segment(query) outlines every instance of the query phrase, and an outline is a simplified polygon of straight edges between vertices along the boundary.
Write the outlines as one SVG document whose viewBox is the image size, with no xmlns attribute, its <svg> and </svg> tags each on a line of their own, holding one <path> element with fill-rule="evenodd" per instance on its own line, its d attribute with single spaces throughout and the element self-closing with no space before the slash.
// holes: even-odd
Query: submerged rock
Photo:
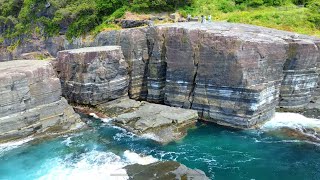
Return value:
<svg viewBox="0 0 320 180">
<path fill-rule="evenodd" d="M 150 164 L 146 165 L 142 165 L 136 164 L 125 166 L 124 169 L 126 169 L 127 175 L 128 175 L 130 180 L 146 180 L 144 179 L 153 180 L 185 180 L 189 179 L 196 180 L 209 180 L 209 179 L 205 174 L 203 171 L 196 169 L 191 169 L 187 167 L 186 166 L 174 161 L 163 161 L 161 162 L 157 162 Z"/>
<path fill-rule="evenodd" d="M 127 64 L 124 59 L 121 49 L 117 46 L 103 46 L 101 47 L 94 47 L 71 50 L 61 51 L 58 54 L 56 65 L 56 69 L 59 77 L 62 83 L 63 94 L 69 101 L 81 104 L 94 105 L 121 97 L 127 95 L 128 91 L 128 75 Z"/>
<path fill-rule="evenodd" d="M 45 132 L 62 132 L 77 128 L 83 125 L 79 117 L 69 105 L 65 99 L 61 97 L 61 87 L 60 82 L 55 73 L 50 63 L 45 61 L 33 60 L 14 61 L 2 62 L 0 66 L 0 142 L 11 140 Z"/>
<path fill-rule="evenodd" d="M 113 118 L 115 123 L 116 124 L 136 134 L 148 137 L 159 142 L 163 143 L 167 143 L 171 141 L 177 140 L 183 137 L 186 133 L 188 127 L 194 126 L 196 121 L 198 117 L 197 111 L 173 107 L 145 102 L 136 101 L 131 99 L 126 98 L 122 98 L 111 102 L 99 105 L 97 108 L 102 112 L 111 118 Z"/>
</svg>

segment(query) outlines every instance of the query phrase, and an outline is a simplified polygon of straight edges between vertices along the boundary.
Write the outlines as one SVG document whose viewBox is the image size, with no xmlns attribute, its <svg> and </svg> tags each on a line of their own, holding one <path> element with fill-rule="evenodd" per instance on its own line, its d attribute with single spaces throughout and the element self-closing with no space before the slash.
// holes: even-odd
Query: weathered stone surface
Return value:
<svg viewBox="0 0 320 180">
<path fill-rule="evenodd" d="M 179 163 L 174 161 L 164 161 L 160 162 L 156 162 L 151 164 L 146 165 L 142 165 L 136 164 L 125 166 L 126 171 L 129 177 L 129 179 L 136 180 L 146 180 L 144 179 L 153 180 L 184 180 L 188 179 L 197 180 L 209 180 L 209 179 L 205 174 L 203 171 L 196 169 L 191 169 L 182 164 Z"/>
<path fill-rule="evenodd" d="M 28 61 L 15 61 L 1 62 L 0 67 L 0 142 L 20 138 L 37 133 L 48 131 L 67 131 L 79 125 L 81 125 L 79 116 L 75 114 L 71 106 L 69 106 L 66 100 L 61 97 L 61 88 L 60 83 L 50 63 L 45 61 L 32 60 Z"/>
<path fill-rule="evenodd" d="M 123 98 L 100 105 L 99 104 L 98 109 L 109 117 L 114 119 L 114 122 L 118 125 L 136 134 L 141 135 L 146 135 L 151 137 L 155 140 L 160 142 L 165 143 L 179 139 L 183 137 L 186 133 L 187 127 L 193 126 L 198 118 L 197 111 L 173 107 L 145 102 L 136 101 L 128 98 Z"/>
<path fill-rule="evenodd" d="M 102 32 L 93 39 L 88 38 L 84 40 L 80 38 L 74 39 L 72 43 L 55 39 L 49 47 L 63 48 L 67 49 L 88 46 L 111 45 L 117 45 L 121 46 L 125 59 L 129 66 L 129 94 L 131 98 L 198 110 L 201 117 L 206 120 L 239 127 L 250 127 L 268 119 L 273 115 L 276 106 L 291 108 L 303 107 L 320 94 L 318 83 L 319 79 L 320 53 L 320 39 L 298 34 L 250 25 L 219 22 L 201 24 L 195 22 L 160 25 L 153 27 L 140 28 L 117 31 Z"/>
<path fill-rule="evenodd" d="M 250 33 L 245 34 L 241 31 L 237 30 L 232 25 L 216 24 L 196 26 L 194 23 L 182 23 L 180 24 L 156 27 L 154 35 L 154 41 L 160 44 L 155 46 L 159 54 L 151 54 L 149 65 L 155 62 L 161 67 L 157 69 L 160 73 L 164 68 L 166 72 L 165 83 L 160 78 L 156 84 L 165 84 L 164 89 L 160 86 L 152 85 L 150 89 L 158 88 L 156 92 L 160 92 L 158 97 L 161 97 L 164 91 L 164 100 L 165 104 L 188 108 L 197 109 L 200 113 L 201 117 L 206 120 L 212 120 L 221 124 L 235 125 L 242 127 L 249 127 L 270 118 L 273 114 L 279 92 L 279 88 L 282 77 L 282 65 L 286 58 L 286 53 L 287 43 L 282 39 L 275 37 Z M 149 72 L 154 72 L 151 67 Z M 158 95 L 151 94 L 155 97 Z"/>
<path fill-rule="evenodd" d="M 81 104 L 95 105 L 127 95 L 128 91 L 128 66 L 124 59 L 121 49 L 117 46 L 102 46 L 100 47 L 95 47 L 61 51 L 58 54 L 56 66 L 57 72 L 62 84 L 63 94 L 69 101 Z"/>
<path fill-rule="evenodd" d="M 317 68 L 319 68 L 317 61 L 320 54 L 319 48 L 315 44 L 312 40 L 293 40 L 289 42 L 288 57 L 285 63 L 283 68 L 284 78 L 282 82 L 280 94 L 280 99 L 279 106 L 287 108 L 296 108 L 305 106 L 309 103 L 312 98 L 313 91 L 317 88 L 318 76 Z"/>
<path fill-rule="evenodd" d="M 118 23 L 120 24 L 122 28 L 131 28 L 143 26 L 148 24 L 149 23 L 145 20 L 129 20 L 123 19 L 125 20 L 122 20 Z"/>
</svg>

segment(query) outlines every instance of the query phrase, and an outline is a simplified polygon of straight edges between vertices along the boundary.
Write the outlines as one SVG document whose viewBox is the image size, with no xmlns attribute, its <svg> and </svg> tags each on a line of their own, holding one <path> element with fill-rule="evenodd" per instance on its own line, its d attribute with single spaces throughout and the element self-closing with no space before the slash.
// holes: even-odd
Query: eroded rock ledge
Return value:
<svg viewBox="0 0 320 180">
<path fill-rule="evenodd" d="M 122 98 L 110 102 L 98 105 L 97 108 L 100 112 L 102 112 L 110 118 L 114 119 L 115 124 L 128 130 L 133 133 L 151 138 L 156 141 L 162 143 L 168 143 L 172 141 L 178 140 L 185 136 L 187 132 L 187 129 L 194 126 L 198 118 L 197 111 L 162 105 L 145 102 L 136 101 L 128 98 Z"/>
<path fill-rule="evenodd" d="M 320 92 L 317 86 L 319 78 L 320 52 L 320 39 L 288 32 L 255 26 L 222 22 L 204 23 L 177 23 L 144 28 L 136 28 L 117 31 L 102 32 L 92 39 L 77 38 L 70 42 L 66 41 L 64 37 L 56 37 L 47 40 L 44 45 L 53 56 L 60 50 L 91 46 L 120 45 L 125 59 L 128 64 L 129 82 L 128 90 L 130 98 L 169 105 L 198 110 L 200 117 L 205 120 L 236 127 L 246 128 L 254 126 L 272 117 L 277 106 L 291 109 L 303 107 L 308 104 L 313 97 L 318 97 Z M 23 53 L 23 47 L 16 54 Z"/>
<path fill-rule="evenodd" d="M 61 87 L 60 82 L 55 73 L 50 63 L 48 62 L 36 60 L 31 60 L 29 61 L 14 61 L 2 62 L 0 66 L 0 142 L 2 142 L 25 137 L 34 134 L 38 134 L 44 132 L 63 132 L 75 129 L 82 124 L 79 117 L 68 104 L 66 100 L 61 97 Z"/>
</svg>

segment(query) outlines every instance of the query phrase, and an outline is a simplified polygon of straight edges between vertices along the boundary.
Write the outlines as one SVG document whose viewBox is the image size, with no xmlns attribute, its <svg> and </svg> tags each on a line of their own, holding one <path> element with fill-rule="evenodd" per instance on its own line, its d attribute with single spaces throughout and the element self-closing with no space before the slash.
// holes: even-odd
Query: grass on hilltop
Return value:
<svg viewBox="0 0 320 180">
<path fill-rule="evenodd" d="M 29 0 L 0 0 L 0 43 L 7 39 L 12 39 L 16 41 L 37 34 L 46 37 L 54 36 L 60 34 L 65 34 L 69 39 L 89 33 L 96 34 L 101 31 L 121 28 L 113 23 L 114 20 L 122 17 L 128 12 L 142 13 L 147 14 L 155 12 L 178 12 L 185 17 L 189 14 L 194 16 L 211 15 L 213 20 L 251 24 L 311 35 L 320 36 L 320 0 L 129 0 Z"/>
</svg>

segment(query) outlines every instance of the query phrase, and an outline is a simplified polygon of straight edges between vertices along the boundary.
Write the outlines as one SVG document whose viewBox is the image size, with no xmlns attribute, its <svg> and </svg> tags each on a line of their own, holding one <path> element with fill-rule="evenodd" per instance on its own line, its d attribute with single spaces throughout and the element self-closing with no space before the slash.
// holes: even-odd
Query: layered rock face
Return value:
<svg viewBox="0 0 320 180">
<path fill-rule="evenodd" d="M 102 32 L 93 40 L 74 39 L 72 43 L 57 41 L 55 46 L 53 42 L 49 46 L 58 49 L 67 49 L 87 46 L 120 45 L 125 59 L 129 66 L 129 94 L 131 98 L 198 110 L 199 114 L 203 119 L 223 124 L 240 127 L 250 127 L 268 119 L 273 115 L 276 106 L 292 109 L 304 106 L 314 98 L 319 96 L 319 89 L 317 85 L 319 78 L 320 52 L 319 54 L 320 40 L 316 38 L 288 32 L 248 25 L 218 22 L 201 24 L 197 23 L 177 23 L 145 28 L 128 29 L 119 31 Z"/>
<path fill-rule="evenodd" d="M 312 98 L 313 91 L 316 90 L 318 83 L 318 76 L 317 67 L 319 70 L 318 57 L 320 56 L 320 52 L 318 47 L 313 41 L 307 40 L 294 40 L 290 41 L 289 40 L 288 58 L 285 63 L 283 68 L 284 78 L 281 86 L 281 90 L 279 106 L 287 108 L 297 108 L 306 106 Z"/>
<path fill-rule="evenodd" d="M 150 54 L 148 72 L 148 86 L 148 98 L 151 91 L 151 96 L 160 101 L 162 96 L 165 104 L 188 108 L 197 109 L 203 119 L 213 121 L 221 124 L 242 127 L 250 127 L 271 118 L 277 106 L 280 94 L 280 105 L 292 108 L 304 106 L 311 101 L 311 96 L 316 88 L 318 79 L 316 71 L 318 67 L 320 54 L 319 47 L 319 39 L 302 35 L 253 26 L 239 24 L 221 23 L 209 23 L 205 24 L 191 23 L 182 23 L 159 26 L 151 29 L 148 37 L 154 46 Z M 165 73 L 165 83 L 162 78 Z"/>
<path fill-rule="evenodd" d="M 186 131 L 189 127 L 194 126 L 198 117 L 197 111 L 162 105 L 145 102 L 137 101 L 127 98 L 123 98 L 103 104 L 100 104 L 97 108 L 106 115 L 114 120 L 115 124 L 116 124 L 136 134 L 140 135 L 144 135 L 150 137 L 155 140 L 161 143 L 167 143 L 176 140 L 180 139 L 186 135 Z"/>
<path fill-rule="evenodd" d="M 151 55 L 151 59 L 149 65 L 155 62 L 160 68 L 154 68 L 150 66 L 149 72 L 159 71 L 160 72 L 166 69 L 165 87 L 157 86 L 155 82 L 150 88 L 153 93 L 155 88 L 160 93 L 158 97 L 164 96 L 164 104 L 199 110 L 202 119 L 211 120 L 221 124 L 234 125 L 242 127 L 249 127 L 263 121 L 268 119 L 273 115 L 279 93 L 279 88 L 282 78 L 282 65 L 286 58 L 286 49 L 288 45 L 283 39 L 249 32 L 243 33 L 246 28 L 238 30 L 236 27 L 229 24 L 209 24 L 202 25 L 190 23 L 185 23 L 177 25 L 160 26 L 155 29 L 156 32 L 155 41 L 161 44 L 155 46 L 160 55 L 156 53 Z M 157 84 L 164 84 L 162 79 L 158 79 Z"/>
<path fill-rule="evenodd" d="M 63 90 L 63 94 L 69 101 L 81 104 L 94 105 L 115 99 L 127 95 L 128 91 L 128 66 L 124 59 L 121 49 L 117 46 L 103 46 L 101 47 L 95 47 L 61 51 L 58 54 L 56 65 L 56 69 L 61 80 Z"/>
<path fill-rule="evenodd" d="M 70 45 L 72 48 L 76 46 L 88 46 L 86 45 L 95 46 L 117 45 L 121 46 L 122 51 L 126 61 L 129 66 L 129 78 L 130 76 L 129 85 L 129 97 L 135 99 L 146 100 L 147 94 L 148 94 L 146 86 L 147 82 L 146 70 L 148 62 L 149 54 L 147 36 L 147 29 L 143 28 L 139 28 L 135 29 L 128 29 L 120 31 L 116 31 L 102 32 L 95 38 L 93 42 L 85 43 L 80 42 L 76 44 L 72 44 Z"/>
<path fill-rule="evenodd" d="M 14 61 L 2 62 L 0 68 L 0 142 L 7 141 L 28 136 L 36 133 L 49 132 L 56 132 L 67 131 L 74 128 L 82 124 L 78 115 L 74 113 L 72 107 L 68 105 L 67 101 L 61 97 L 61 87 L 60 82 L 55 73 L 50 63 L 44 61 L 34 60 L 28 61 Z"/>
</svg>

